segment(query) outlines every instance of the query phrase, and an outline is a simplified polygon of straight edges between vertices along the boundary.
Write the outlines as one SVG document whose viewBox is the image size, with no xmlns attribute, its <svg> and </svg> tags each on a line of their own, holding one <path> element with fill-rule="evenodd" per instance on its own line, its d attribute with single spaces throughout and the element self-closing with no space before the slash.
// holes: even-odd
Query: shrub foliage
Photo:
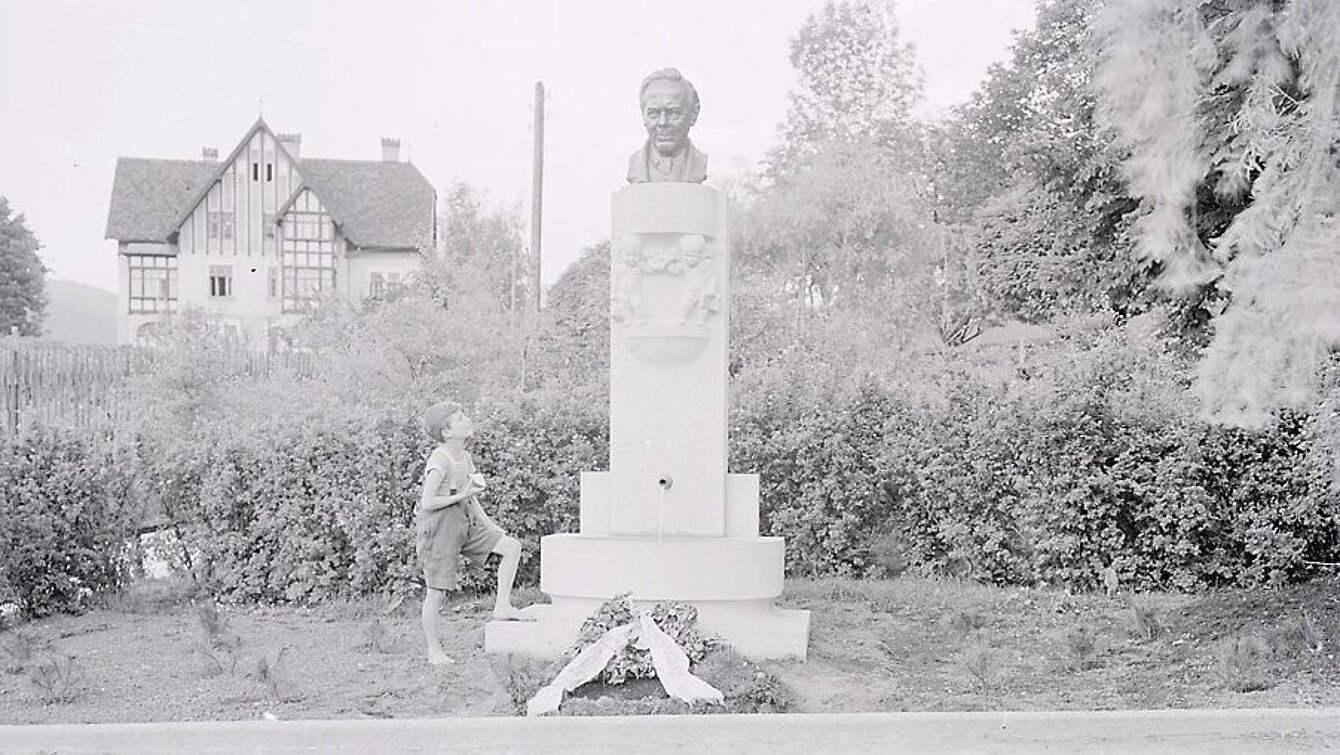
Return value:
<svg viewBox="0 0 1340 755">
<path fill-rule="evenodd" d="M 415 420 L 362 423 L 348 419 L 309 420 L 290 427 L 261 427 L 246 433 L 222 433 L 178 444 L 175 454 L 143 454 L 144 475 L 155 480 L 163 505 L 185 546 L 182 564 L 220 598 L 251 602 L 315 602 L 329 597 L 413 591 L 422 581 L 414 553 L 414 515 L 423 465 L 432 445 Z M 533 582 L 538 578 L 538 539 L 547 533 L 577 529 L 577 471 L 603 468 L 607 457 L 605 424 L 574 409 L 531 399 L 515 406 L 481 405 L 476 410 L 480 429 L 471 445 L 478 466 L 490 479 L 484 503 L 491 516 L 526 544 L 520 579 Z M 475 567 L 465 573 L 464 588 L 481 590 L 492 584 L 484 570 Z"/>
<path fill-rule="evenodd" d="M 824 395 L 792 389 L 794 378 L 783 373 L 752 387 L 737 407 L 732 424 L 732 467 L 762 474 L 762 529 L 787 539 L 787 566 L 790 574 L 863 576 L 898 573 L 908 566 L 929 573 L 948 573 L 1001 584 L 1057 584 L 1080 589 L 1100 588 L 1103 569 L 1112 568 L 1123 586 L 1191 590 L 1207 586 L 1273 584 L 1311 574 L 1309 562 L 1334 562 L 1340 550 L 1340 518 L 1331 457 L 1320 415 L 1283 414 L 1263 429 L 1243 429 L 1207 424 L 1196 417 L 1184 382 L 1185 369 L 1146 327 L 1134 325 L 1091 335 L 1076 332 L 1023 374 L 1000 377 L 963 359 L 948 364 L 933 393 L 871 381 Z"/>
<path fill-rule="evenodd" d="M 1186 371 L 1152 335 L 1132 326 L 1087 334 L 1081 329 L 1012 374 L 999 374 L 1000 355 L 946 360 L 930 386 L 869 379 L 800 384 L 815 366 L 747 369 L 735 378 L 730 468 L 760 474 L 762 534 L 784 536 L 789 574 L 875 576 L 906 570 L 959 575 L 1000 584 L 1056 584 L 1081 589 L 1099 588 L 1106 570 L 1126 587 L 1192 590 L 1210 586 L 1272 584 L 1309 575 L 1310 563 L 1340 561 L 1340 516 L 1326 412 L 1281 415 L 1264 429 L 1237 429 L 1205 424 L 1187 407 Z M 93 592 L 122 584 L 131 531 L 147 519 L 168 522 L 181 545 L 171 552 L 210 594 L 225 601 L 305 604 L 339 596 L 415 593 L 421 578 L 414 554 L 413 520 L 421 469 L 431 445 L 415 421 L 336 409 L 236 424 L 203 421 L 178 434 L 144 432 L 135 442 L 99 443 L 55 431 L 36 434 L 0 445 L 0 601 L 18 601 L 31 615 L 80 609 Z M 578 529 L 579 472 L 607 468 L 607 420 L 604 405 L 577 391 L 540 389 L 482 400 L 471 408 L 479 427 L 470 447 L 490 482 L 484 505 L 501 525 L 524 543 L 521 580 L 537 580 L 541 536 Z M 464 572 L 466 589 L 489 590 L 492 570 L 476 567 Z"/>
<path fill-rule="evenodd" d="M 132 470 L 106 444 L 68 432 L 41 429 L 16 438 L 0 439 L 0 603 L 16 603 L 24 614 L 37 617 L 83 609 L 95 593 L 121 586 L 130 577 L 129 538 L 140 515 L 134 505 Z"/>
</svg>

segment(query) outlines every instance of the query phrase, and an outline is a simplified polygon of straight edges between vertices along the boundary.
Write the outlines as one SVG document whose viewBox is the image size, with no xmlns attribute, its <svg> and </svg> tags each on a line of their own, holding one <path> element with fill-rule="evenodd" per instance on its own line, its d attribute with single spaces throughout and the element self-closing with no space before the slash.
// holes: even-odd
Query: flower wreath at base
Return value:
<svg viewBox="0 0 1340 755">
<path fill-rule="evenodd" d="M 527 716 L 556 712 L 564 695 L 602 674 L 605 683 L 620 684 L 630 678 L 657 678 L 669 696 L 691 703 L 701 701 L 723 704 L 723 693 L 689 672 L 690 660 L 700 661 L 715 641 L 698 633 L 696 624 L 697 612 L 693 606 L 679 603 L 658 604 L 650 611 L 633 609 L 629 594 L 622 594 L 604 604 L 584 622 L 575 648 L 576 654 L 549 684 L 539 690 L 527 704 Z"/>
</svg>

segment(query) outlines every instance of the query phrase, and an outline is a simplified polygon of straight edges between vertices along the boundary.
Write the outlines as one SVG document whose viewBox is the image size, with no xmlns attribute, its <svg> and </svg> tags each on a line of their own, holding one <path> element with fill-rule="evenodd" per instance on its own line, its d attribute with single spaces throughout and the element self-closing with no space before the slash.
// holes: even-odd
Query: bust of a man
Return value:
<svg viewBox="0 0 1340 755">
<path fill-rule="evenodd" d="M 707 177 L 707 155 L 697 150 L 689 140 L 689 130 L 696 122 L 700 107 L 698 95 L 691 83 L 673 67 L 653 72 L 643 80 L 640 90 L 640 108 L 649 139 L 629 160 L 628 181 L 632 183 L 661 182 L 681 182 L 702 183 Z"/>
</svg>

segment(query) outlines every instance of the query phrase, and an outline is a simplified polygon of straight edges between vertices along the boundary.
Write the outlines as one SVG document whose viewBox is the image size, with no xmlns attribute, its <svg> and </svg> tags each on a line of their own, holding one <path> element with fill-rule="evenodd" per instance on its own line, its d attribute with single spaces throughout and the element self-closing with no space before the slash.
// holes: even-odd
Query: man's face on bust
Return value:
<svg viewBox="0 0 1340 755">
<path fill-rule="evenodd" d="M 688 141 L 689 128 L 694 124 L 694 115 L 686 87 L 678 82 L 657 79 L 649 83 L 642 95 L 642 113 L 651 144 L 661 156 L 673 156 L 682 152 Z"/>
</svg>

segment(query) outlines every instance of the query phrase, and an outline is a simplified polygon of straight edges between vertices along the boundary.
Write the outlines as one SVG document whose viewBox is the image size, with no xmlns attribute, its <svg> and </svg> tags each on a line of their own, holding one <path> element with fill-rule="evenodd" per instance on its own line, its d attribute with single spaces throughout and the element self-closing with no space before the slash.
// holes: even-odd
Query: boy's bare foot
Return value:
<svg viewBox="0 0 1340 755">
<path fill-rule="evenodd" d="M 535 621 L 535 618 L 526 614 L 521 610 L 509 605 L 510 606 L 503 606 L 495 607 L 492 613 L 493 618 L 497 620 L 508 621 Z"/>
<path fill-rule="evenodd" d="M 454 664 L 454 659 L 439 650 L 430 650 L 428 654 L 428 662 L 432 665 L 438 666 Z"/>
</svg>

